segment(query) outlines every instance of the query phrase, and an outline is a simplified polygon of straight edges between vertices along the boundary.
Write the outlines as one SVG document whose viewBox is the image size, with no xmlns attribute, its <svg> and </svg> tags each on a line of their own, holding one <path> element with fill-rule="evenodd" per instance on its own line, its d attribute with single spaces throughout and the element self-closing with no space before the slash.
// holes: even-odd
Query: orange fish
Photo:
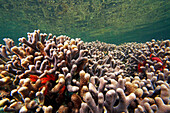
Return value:
<svg viewBox="0 0 170 113">
<path fill-rule="evenodd" d="M 63 93 L 65 90 L 66 86 L 65 85 L 60 89 L 59 94 L 63 94 Z"/>
<path fill-rule="evenodd" d="M 162 68 L 157 69 L 161 71 L 162 71 L 163 68 L 164 70 L 165 66 L 164 67 L 163 63 L 160 58 L 156 57 L 152 57 L 152 53 L 150 56 L 150 57 L 152 61 L 156 60 L 158 62 L 162 63 Z"/>
<path fill-rule="evenodd" d="M 53 74 L 49 74 L 51 75 L 46 75 L 48 76 L 40 79 L 42 84 L 44 84 L 48 81 L 53 80 L 51 81 L 55 81 L 55 78 Z"/>
<path fill-rule="evenodd" d="M 36 82 L 38 78 L 38 76 L 34 75 L 30 75 L 30 79 L 32 82 Z"/>
<path fill-rule="evenodd" d="M 138 72 L 143 72 L 141 68 L 140 70 L 140 67 L 145 65 L 146 63 L 146 61 L 143 61 L 143 63 L 138 63 Z"/>
</svg>

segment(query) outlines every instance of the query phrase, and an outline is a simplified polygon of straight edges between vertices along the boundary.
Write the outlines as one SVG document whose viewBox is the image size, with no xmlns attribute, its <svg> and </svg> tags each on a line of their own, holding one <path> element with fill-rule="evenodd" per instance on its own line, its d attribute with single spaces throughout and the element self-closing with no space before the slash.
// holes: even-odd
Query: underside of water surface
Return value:
<svg viewBox="0 0 170 113">
<path fill-rule="evenodd" d="M 17 39 L 24 36 L 27 36 L 26 32 L 31 32 L 35 29 L 40 29 L 41 32 L 50 33 L 57 35 L 65 34 L 71 37 L 79 37 L 85 41 L 93 41 L 97 40 L 109 43 L 120 44 L 126 42 L 144 42 L 149 41 L 154 38 L 155 40 L 168 39 L 170 36 L 170 2 L 167 0 L 1 0 L 0 3 L 0 32 L 0 38 L 12 38 L 15 42 L 19 41 Z M 4 41 L 0 40 L 1 44 Z"/>
</svg>

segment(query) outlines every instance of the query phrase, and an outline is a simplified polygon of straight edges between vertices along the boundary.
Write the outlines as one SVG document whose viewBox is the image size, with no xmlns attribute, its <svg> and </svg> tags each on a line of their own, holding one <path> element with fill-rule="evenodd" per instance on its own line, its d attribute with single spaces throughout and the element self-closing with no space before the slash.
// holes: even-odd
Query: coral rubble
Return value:
<svg viewBox="0 0 170 113">
<path fill-rule="evenodd" d="M 49 113 L 96 113 L 103 113 L 105 112 L 110 113 L 135 112 L 133 113 L 149 112 L 166 113 L 170 112 L 170 85 L 169 87 L 170 79 L 170 40 L 159 41 L 152 40 L 151 42 L 141 43 L 125 43 L 118 46 L 98 41 L 84 43 L 80 38 L 72 39 L 70 37 L 62 35 L 57 37 L 50 34 L 47 38 L 47 34 L 40 33 L 40 30 L 36 30 L 32 33 L 28 33 L 28 39 L 23 37 L 18 40 L 21 42 L 17 47 L 14 43 L 12 39 L 4 39 L 5 45 L 0 44 L 0 103 L 1 111 L 8 112 L 18 112 L 22 113 L 31 112 L 42 113 L 40 112 Z"/>
</svg>

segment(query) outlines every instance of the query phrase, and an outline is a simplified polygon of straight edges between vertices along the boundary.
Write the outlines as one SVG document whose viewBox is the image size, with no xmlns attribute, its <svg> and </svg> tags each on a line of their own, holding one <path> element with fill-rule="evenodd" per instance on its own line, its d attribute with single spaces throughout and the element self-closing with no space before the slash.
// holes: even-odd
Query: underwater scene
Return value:
<svg viewBox="0 0 170 113">
<path fill-rule="evenodd" d="M 170 1 L 166 0 L 0 0 L 0 113 L 170 113 Z"/>
</svg>

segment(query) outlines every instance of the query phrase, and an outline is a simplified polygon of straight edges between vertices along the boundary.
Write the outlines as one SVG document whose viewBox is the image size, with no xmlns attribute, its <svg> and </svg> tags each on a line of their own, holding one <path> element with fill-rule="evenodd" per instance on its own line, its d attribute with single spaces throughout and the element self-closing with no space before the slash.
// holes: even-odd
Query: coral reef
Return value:
<svg viewBox="0 0 170 113">
<path fill-rule="evenodd" d="M 63 113 L 101 113 L 105 112 L 110 113 L 134 112 L 135 113 L 148 112 L 166 113 L 170 112 L 170 85 L 169 87 L 170 79 L 170 40 L 159 41 L 152 40 L 151 42 L 141 43 L 125 43 L 121 45 L 108 44 L 100 41 L 86 42 L 84 43 L 80 38 L 72 39 L 70 37 L 62 35 L 58 37 L 52 34 L 40 33 L 40 30 L 36 30 L 32 33 L 28 33 L 28 39 L 23 37 L 19 39 L 20 42 L 17 47 L 11 39 L 4 39 L 5 45 L 0 44 L 0 103 L 1 111 L 8 112 L 18 112 L 22 113 L 31 112 L 42 113 L 40 112 L 49 113 L 56 113 L 54 112 Z"/>
</svg>

